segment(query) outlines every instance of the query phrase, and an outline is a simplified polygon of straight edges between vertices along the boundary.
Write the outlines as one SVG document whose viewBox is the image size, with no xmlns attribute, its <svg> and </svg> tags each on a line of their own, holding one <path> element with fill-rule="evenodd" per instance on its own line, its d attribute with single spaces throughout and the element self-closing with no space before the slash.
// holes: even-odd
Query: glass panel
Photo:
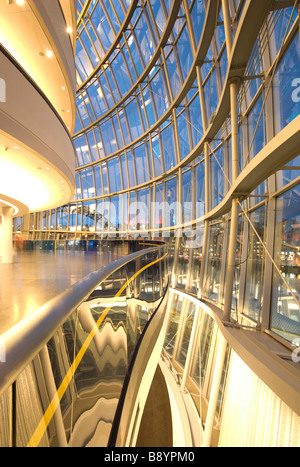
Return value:
<svg viewBox="0 0 300 467">
<path fill-rule="evenodd" d="M 215 322 L 208 314 L 201 310 L 200 320 L 199 333 L 197 341 L 197 348 L 195 353 L 195 357 L 192 365 L 191 374 L 192 379 L 195 381 L 199 388 L 203 389 L 209 358 L 213 333 Z"/>
<path fill-rule="evenodd" d="M 210 299 L 217 302 L 220 300 L 221 294 L 220 288 L 221 284 L 221 269 L 223 253 L 224 239 L 224 223 L 212 225 L 210 227 L 209 255 L 208 260 L 207 273 L 204 286 L 205 296 Z"/>
<path fill-rule="evenodd" d="M 191 249 L 189 244 L 184 235 L 183 237 L 179 238 L 178 262 L 176 270 L 177 274 L 177 287 L 181 289 L 187 290 L 188 284 L 191 268 L 190 264 L 191 258 Z"/>
<path fill-rule="evenodd" d="M 286 165 L 281 171 L 277 172 L 276 177 L 277 175 L 277 189 L 279 190 L 297 178 L 300 177 L 300 156 L 298 156 L 287 164 Z"/>
<path fill-rule="evenodd" d="M 85 169 L 80 172 L 81 178 L 82 195 L 83 199 L 91 198 L 95 196 L 95 189 L 93 175 L 93 170 L 91 167 L 87 169 Z"/>
<path fill-rule="evenodd" d="M 260 152 L 263 148 L 266 142 L 266 130 L 265 126 L 266 124 L 265 107 L 262 111 L 263 105 L 263 98 L 261 95 L 248 117 L 248 130 L 249 144 L 247 156 L 243 164 L 247 165 L 252 158 Z"/>
<path fill-rule="evenodd" d="M 263 290 L 264 268 L 264 249 L 257 237 L 251 225 L 248 225 L 248 246 L 246 280 L 246 286 L 243 313 L 244 313 L 258 323 L 261 313 Z M 249 217 L 260 238 L 264 241 L 266 230 L 265 228 L 266 224 L 266 209 L 264 205 L 262 207 L 252 212 Z"/>
<path fill-rule="evenodd" d="M 165 226 L 168 227 L 175 226 L 177 221 L 177 211 L 178 207 L 177 198 L 177 178 L 174 178 L 167 180 L 165 185 L 166 187 L 166 205 L 165 222 Z"/>
<path fill-rule="evenodd" d="M 95 201 L 91 201 L 87 202 L 83 202 L 83 213 L 82 220 L 83 226 L 82 230 L 87 231 L 95 231 L 95 208 L 96 204 Z"/>
<path fill-rule="evenodd" d="M 184 312 L 185 316 L 184 315 L 183 325 L 180 331 L 180 341 L 178 347 L 177 353 L 175 357 L 176 360 L 183 368 L 185 365 L 190 339 L 191 333 L 193 325 L 196 307 L 192 302 L 186 302 L 186 308 Z"/>
<path fill-rule="evenodd" d="M 290 122 L 299 115 L 300 111 L 300 56 L 299 35 L 297 34 L 280 64 L 274 76 L 273 92 L 275 104 L 275 110 L 274 114 L 275 118 L 275 129 L 276 133 L 283 129 Z"/>
<path fill-rule="evenodd" d="M 299 308 L 300 294 L 300 196 L 300 183 L 296 187 L 279 197 L 276 204 L 276 213 L 275 260 L 277 265 L 281 272 L 282 278 L 274 268 L 273 277 L 272 313 L 271 320 L 271 329 L 283 337 L 291 342 L 296 338 L 300 336 L 300 312 Z M 297 303 L 292 294 L 292 292 L 298 301 Z"/>
</svg>

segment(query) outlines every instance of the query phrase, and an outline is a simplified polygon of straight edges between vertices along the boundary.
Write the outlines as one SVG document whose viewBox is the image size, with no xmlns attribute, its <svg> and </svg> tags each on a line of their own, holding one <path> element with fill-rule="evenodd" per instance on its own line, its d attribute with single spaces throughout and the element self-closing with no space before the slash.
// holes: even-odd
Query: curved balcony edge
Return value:
<svg viewBox="0 0 300 467">
<path fill-rule="evenodd" d="M 75 17 L 72 18 L 72 24 L 68 25 L 59 1 L 55 2 L 56 1 L 49 2 L 46 0 L 33 0 L 32 7 L 34 3 L 35 14 L 39 16 L 40 20 L 44 22 L 50 38 L 58 52 L 58 56 L 61 63 L 61 67 L 69 83 L 70 91 L 71 95 L 75 95 L 76 89 L 76 73 L 74 57 L 74 52 L 70 36 L 67 32 L 67 28 L 68 26 L 75 30 Z M 66 34 L 61 34 L 63 30 Z M 75 106 L 74 108 L 74 116 L 75 114 Z"/>
<path fill-rule="evenodd" d="M 62 177 L 67 182 L 69 189 L 68 201 L 73 198 L 75 190 L 75 150 L 70 134 L 53 106 L 43 93 L 6 50 L 0 47 L 0 56 L 1 78 L 5 92 L 5 99 L 1 100 L 0 107 L 0 118 L 1 132 L 5 138 L 11 139 L 21 149 L 25 151 L 27 155 L 31 154 L 37 161 L 36 167 L 32 163 L 32 169 L 39 169 L 38 160 L 52 168 L 57 178 Z M 57 206 L 66 200 L 61 195 Z M 34 170 L 31 174 L 38 179 L 41 174 L 37 175 Z M 57 193 L 61 188 L 56 183 Z M 48 176 L 50 177 L 50 170 Z"/>
</svg>

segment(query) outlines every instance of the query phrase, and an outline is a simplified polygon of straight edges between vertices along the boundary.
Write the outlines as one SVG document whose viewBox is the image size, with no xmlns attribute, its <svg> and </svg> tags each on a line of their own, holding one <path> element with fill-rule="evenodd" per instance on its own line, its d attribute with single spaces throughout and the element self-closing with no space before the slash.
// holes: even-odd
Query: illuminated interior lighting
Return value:
<svg viewBox="0 0 300 467">
<path fill-rule="evenodd" d="M 13 216 L 17 215 L 19 211 L 19 209 L 14 205 L 8 202 L 9 201 L 5 201 L 1 199 L 0 198 L 0 203 L 2 203 L 13 208 L 14 211 Z"/>
<path fill-rule="evenodd" d="M 68 34 L 72 34 L 73 32 L 73 31 L 72 27 L 68 26 L 67 29 Z"/>
<path fill-rule="evenodd" d="M 25 2 L 23 1 L 25 0 L 16 0 L 16 3 L 21 6 L 23 6 Z"/>
<path fill-rule="evenodd" d="M 46 51 L 46 55 L 48 58 L 52 58 L 53 56 L 53 52 L 50 50 L 48 50 Z"/>
</svg>

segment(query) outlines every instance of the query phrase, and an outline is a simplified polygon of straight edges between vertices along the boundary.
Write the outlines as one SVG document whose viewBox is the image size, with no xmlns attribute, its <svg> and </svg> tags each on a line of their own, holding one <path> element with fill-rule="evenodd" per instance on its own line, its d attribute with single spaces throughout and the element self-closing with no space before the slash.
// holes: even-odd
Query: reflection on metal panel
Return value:
<svg viewBox="0 0 300 467">
<path fill-rule="evenodd" d="M 160 247 L 137 255 L 130 261 L 102 279 L 88 294 L 86 299 L 76 308 L 48 342 L 46 348 L 34 360 L 17 379 L 17 399 L 24 401 L 26 391 L 31 394 L 30 403 L 23 402 L 28 408 L 28 417 L 23 417 L 24 409 L 18 412 L 16 446 L 57 446 L 66 445 L 75 447 L 94 446 L 102 447 L 108 445 L 117 410 L 122 410 L 123 400 L 120 401 L 124 383 L 129 377 L 129 373 L 148 322 L 156 313 L 168 287 L 167 247 Z M 0 400 L 4 405 L 11 404 L 9 393 Z M 10 445 L 9 434 L 0 439 L 3 445 Z M 146 354 L 142 360 L 147 358 Z"/>
</svg>

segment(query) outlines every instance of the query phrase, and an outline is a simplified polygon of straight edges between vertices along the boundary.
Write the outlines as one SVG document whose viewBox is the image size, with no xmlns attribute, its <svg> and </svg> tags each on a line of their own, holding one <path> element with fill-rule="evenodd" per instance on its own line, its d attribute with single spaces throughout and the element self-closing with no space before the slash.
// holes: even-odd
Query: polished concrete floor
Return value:
<svg viewBox="0 0 300 467">
<path fill-rule="evenodd" d="M 35 311 L 41 306 L 61 292 L 71 286 L 90 273 L 95 271 L 128 253 L 121 247 L 117 248 L 104 248 L 100 251 L 96 252 L 72 251 L 59 251 L 55 252 L 41 251 L 28 252 L 24 251 L 15 253 L 14 257 L 13 264 L 0 264 L 0 335 Z"/>
</svg>

